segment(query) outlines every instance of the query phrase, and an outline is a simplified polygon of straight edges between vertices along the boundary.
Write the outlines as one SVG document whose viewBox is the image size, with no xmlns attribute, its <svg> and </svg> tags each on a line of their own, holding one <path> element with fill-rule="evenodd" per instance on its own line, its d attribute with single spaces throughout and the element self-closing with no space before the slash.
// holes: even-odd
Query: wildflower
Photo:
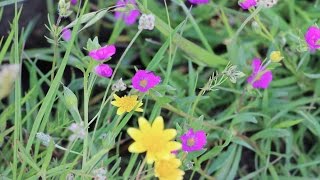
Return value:
<svg viewBox="0 0 320 180">
<path fill-rule="evenodd" d="M 230 66 L 223 71 L 223 75 L 224 74 L 229 78 L 232 83 L 236 83 L 237 79 L 239 79 L 245 76 L 245 74 L 243 72 L 239 71 L 237 71 L 237 67 L 236 65 L 232 65 Z"/>
<path fill-rule="evenodd" d="M 177 133 L 175 129 L 164 129 L 164 124 L 162 116 L 158 116 L 151 125 L 145 118 L 141 117 L 138 119 L 139 127 L 141 129 L 132 128 L 128 128 L 127 132 L 128 132 L 129 136 L 133 138 L 136 141 L 130 145 L 128 149 L 130 153 L 141 153 L 146 152 L 146 159 L 148 164 L 152 164 L 155 160 L 166 159 L 170 158 L 172 154 L 171 153 L 172 151 L 177 150 L 181 148 L 181 144 L 175 141 L 172 141 L 175 137 Z M 158 174 L 162 174 L 160 171 Z"/>
<path fill-rule="evenodd" d="M 123 81 L 121 77 L 120 79 L 113 84 L 111 89 L 113 90 L 111 91 L 119 92 L 117 91 L 122 91 L 126 90 L 127 86 Z"/>
<path fill-rule="evenodd" d="M 42 132 L 38 132 L 40 133 L 36 133 L 36 139 L 37 137 L 44 146 L 49 146 L 51 140 L 53 141 L 52 137 L 49 135 Z"/>
<path fill-rule="evenodd" d="M 259 88 L 266 89 L 269 85 L 272 80 L 272 72 L 269 70 L 265 70 L 265 68 L 261 66 L 261 60 L 257 58 L 254 58 L 252 62 L 252 68 L 253 70 L 251 75 L 247 80 L 248 83 L 252 84 L 253 88 Z"/>
<path fill-rule="evenodd" d="M 104 168 L 98 168 L 100 169 L 95 169 L 93 172 L 94 176 L 94 180 L 107 180 L 106 174 L 107 172 L 108 171 Z"/>
<path fill-rule="evenodd" d="M 270 59 L 271 61 L 276 63 L 281 61 L 281 60 L 285 57 L 281 56 L 281 52 L 279 51 L 272 51 L 270 55 Z"/>
<path fill-rule="evenodd" d="M 68 129 L 74 133 L 69 137 L 69 141 L 73 141 L 77 139 L 77 138 L 82 139 L 84 139 L 86 135 L 86 132 L 83 122 L 79 123 L 72 123 L 69 127 Z"/>
<path fill-rule="evenodd" d="M 92 50 L 89 52 L 89 56 L 95 60 L 101 61 L 105 60 L 109 58 L 113 55 L 115 54 L 116 50 L 115 46 L 113 45 L 107 45 L 98 49 Z"/>
<path fill-rule="evenodd" d="M 19 76 L 20 72 L 20 65 L 18 64 L 7 64 L 9 65 L 4 65 L 0 66 L 0 100 L 5 97 L 9 95 L 12 91 L 12 87 L 15 81 Z"/>
<path fill-rule="evenodd" d="M 180 138 L 182 142 L 182 150 L 188 152 L 197 151 L 202 150 L 204 146 L 205 146 L 207 141 L 206 139 L 206 135 L 204 131 L 200 130 L 201 131 L 196 131 L 194 132 L 192 128 L 191 129 L 180 137 Z"/>
<path fill-rule="evenodd" d="M 305 35 L 305 39 L 308 45 L 310 50 L 312 51 L 316 51 L 315 50 L 320 48 L 320 28 L 319 28 L 315 26 L 310 26 L 312 27 L 309 27 Z"/>
<path fill-rule="evenodd" d="M 155 161 L 155 176 L 159 178 L 161 180 L 181 180 L 183 179 L 184 171 L 178 168 L 182 165 L 181 161 L 173 156 L 172 156 L 168 159 L 163 159 Z"/>
<path fill-rule="evenodd" d="M 140 17 L 139 22 L 139 24 L 138 29 L 141 30 L 145 29 L 146 30 L 153 30 L 155 25 L 155 16 L 152 14 L 144 14 Z"/>
<path fill-rule="evenodd" d="M 131 25 L 135 23 L 137 19 L 140 15 L 140 13 L 138 9 L 134 8 L 135 9 L 131 9 L 127 12 L 116 11 L 115 14 L 115 18 L 118 19 L 122 18 L 124 21 L 126 25 Z M 136 4 L 135 0 L 118 0 L 116 6 L 120 7 L 121 6 L 130 6 L 130 5 L 134 7 L 136 6 Z"/>
<path fill-rule="evenodd" d="M 76 5 L 78 2 L 78 0 L 70 0 L 72 6 L 73 4 L 73 6 Z"/>
<path fill-rule="evenodd" d="M 154 75 L 154 73 L 150 71 L 144 70 L 138 70 L 134 76 L 133 75 L 132 82 L 133 88 L 134 88 L 141 92 L 146 92 L 150 89 L 154 87 L 160 83 L 161 82 L 161 78 L 158 76 Z"/>
<path fill-rule="evenodd" d="M 120 97 L 115 94 L 114 95 L 115 101 L 112 101 L 111 104 L 117 107 L 118 107 L 117 114 L 120 115 L 124 114 L 126 112 L 131 112 L 133 110 L 139 112 L 143 112 L 143 110 L 144 109 L 140 108 L 143 104 L 144 103 L 137 101 L 138 97 L 137 95 L 125 96 L 120 98 Z"/>
<path fill-rule="evenodd" d="M 257 5 L 257 4 L 256 0 L 241 0 L 237 3 L 241 6 L 242 9 L 246 10 L 251 8 Z"/>
<path fill-rule="evenodd" d="M 94 70 L 96 74 L 102 77 L 108 78 L 112 76 L 113 71 L 111 67 L 109 65 L 105 64 L 99 64 L 101 65 L 97 65 Z"/>
<path fill-rule="evenodd" d="M 71 39 L 72 35 L 72 31 L 70 29 L 66 28 L 65 27 L 62 31 L 61 35 L 64 41 L 69 41 Z"/>
<path fill-rule="evenodd" d="M 205 4 L 209 3 L 209 0 L 189 0 L 190 3 L 195 4 Z"/>
<path fill-rule="evenodd" d="M 277 4 L 278 0 L 256 0 L 256 1 L 259 7 L 260 6 L 261 6 L 265 8 L 270 8 Z"/>
</svg>

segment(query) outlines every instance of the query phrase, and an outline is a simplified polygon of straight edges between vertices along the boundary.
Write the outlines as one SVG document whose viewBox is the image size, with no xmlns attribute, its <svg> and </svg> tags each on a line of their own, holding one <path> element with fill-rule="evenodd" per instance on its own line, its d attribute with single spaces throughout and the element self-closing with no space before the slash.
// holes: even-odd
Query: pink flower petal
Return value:
<svg viewBox="0 0 320 180">
<path fill-rule="evenodd" d="M 105 64 L 101 64 L 95 67 L 95 73 L 100 76 L 103 77 L 108 78 L 112 76 L 113 71 L 111 67 L 109 65 Z"/>
<path fill-rule="evenodd" d="M 240 0 L 239 3 L 240 7 L 245 10 L 250 9 L 252 7 L 256 6 L 257 4 L 256 0 Z"/>
<path fill-rule="evenodd" d="M 310 50 L 313 51 L 320 48 L 320 42 L 319 44 L 320 36 L 320 30 L 319 28 L 315 26 L 310 26 L 312 27 L 309 27 L 305 35 L 305 39 L 308 45 Z"/>
<path fill-rule="evenodd" d="M 205 4 L 209 3 L 209 0 L 189 0 L 190 3 L 195 4 Z"/>
<path fill-rule="evenodd" d="M 105 60 L 109 58 L 113 55 L 115 54 L 116 50 L 115 46 L 113 45 L 109 45 L 102 47 L 98 49 L 90 51 L 89 54 L 89 56 L 95 60 L 96 60 L 100 61 Z"/>
</svg>

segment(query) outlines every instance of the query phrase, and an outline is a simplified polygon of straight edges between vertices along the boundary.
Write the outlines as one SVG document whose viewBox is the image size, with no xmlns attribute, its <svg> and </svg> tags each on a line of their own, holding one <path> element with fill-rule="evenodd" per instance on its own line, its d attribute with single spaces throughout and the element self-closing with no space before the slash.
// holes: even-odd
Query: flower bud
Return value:
<svg viewBox="0 0 320 180">
<path fill-rule="evenodd" d="M 144 14 L 140 17 L 139 22 L 139 24 L 138 29 L 141 30 L 153 30 L 155 25 L 155 16 L 152 14 Z"/>
<path fill-rule="evenodd" d="M 77 110 L 78 105 L 78 101 L 76 95 L 68 88 L 64 86 L 64 97 L 65 103 L 67 108 L 70 109 L 76 108 Z"/>
<path fill-rule="evenodd" d="M 285 57 L 281 56 L 281 52 L 279 51 L 272 51 L 270 55 L 270 60 L 273 62 L 277 63 L 281 61 L 281 60 Z"/>
</svg>

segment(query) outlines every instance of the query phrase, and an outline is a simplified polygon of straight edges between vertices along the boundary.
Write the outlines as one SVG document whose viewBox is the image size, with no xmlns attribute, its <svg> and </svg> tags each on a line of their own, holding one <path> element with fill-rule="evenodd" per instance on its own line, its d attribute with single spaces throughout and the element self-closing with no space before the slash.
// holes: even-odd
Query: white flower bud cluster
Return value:
<svg viewBox="0 0 320 180">
<path fill-rule="evenodd" d="M 73 12 L 71 11 L 70 10 L 70 5 L 71 7 L 70 1 L 66 2 L 66 0 L 59 0 L 58 7 L 58 11 L 60 16 L 63 17 L 67 17 Z"/>
<path fill-rule="evenodd" d="M 122 91 L 126 90 L 127 86 L 123 81 L 121 77 L 119 80 L 115 82 L 112 86 L 112 91 L 119 92 L 117 91 Z"/>
<path fill-rule="evenodd" d="M 69 128 L 69 130 L 73 132 L 73 133 L 69 138 L 70 141 L 73 141 L 78 138 L 80 139 L 84 139 L 86 135 L 86 131 L 84 125 L 84 123 L 82 122 L 80 123 L 72 123 Z"/>
<path fill-rule="evenodd" d="M 107 172 L 108 171 L 104 168 L 100 168 L 93 171 L 94 176 L 94 180 L 107 180 L 106 174 Z"/>
<path fill-rule="evenodd" d="M 36 138 L 39 139 L 44 146 L 49 146 L 50 142 L 52 139 L 53 138 L 49 135 L 42 132 L 40 132 L 36 134 Z"/>
<path fill-rule="evenodd" d="M 138 29 L 141 30 L 153 30 L 155 25 L 155 16 L 152 14 L 142 14 L 142 15 L 139 20 L 139 24 Z"/>
<path fill-rule="evenodd" d="M 265 8 L 270 8 L 277 4 L 278 0 L 256 0 L 256 1 L 259 7 L 260 6 L 261 6 Z"/>
</svg>

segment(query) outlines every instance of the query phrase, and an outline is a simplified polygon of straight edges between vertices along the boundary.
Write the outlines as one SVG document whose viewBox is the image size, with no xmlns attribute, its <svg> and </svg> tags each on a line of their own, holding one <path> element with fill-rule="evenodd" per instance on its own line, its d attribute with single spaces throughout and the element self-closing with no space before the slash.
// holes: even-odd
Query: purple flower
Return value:
<svg viewBox="0 0 320 180">
<path fill-rule="evenodd" d="M 133 9 L 128 12 L 124 12 L 116 11 L 115 14 L 115 18 L 118 19 L 122 18 L 124 21 L 126 25 L 130 25 L 134 24 L 140 15 L 140 13 L 138 9 Z M 136 4 L 135 0 L 118 0 L 116 6 L 119 7 L 124 7 L 130 4 L 134 6 L 136 5 Z"/>
<path fill-rule="evenodd" d="M 133 88 L 134 88 L 141 92 L 146 92 L 150 89 L 154 87 L 160 83 L 161 82 L 161 78 L 160 77 L 155 75 L 153 72 L 145 70 L 138 70 L 134 76 L 133 75 L 132 82 Z"/>
<path fill-rule="evenodd" d="M 116 49 L 114 45 L 107 45 L 105 46 L 95 50 L 93 50 L 89 52 L 89 56 L 95 60 L 101 61 L 111 57 L 111 56 L 115 54 L 116 50 Z"/>
<path fill-rule="evenodd" d="M 190 3 L 195 4 L 205 4 L 209 3 L 209 0 L 189 0 Z"/>
<path fill-rule="evenodd" d="M 61 35 L 64 41 L 69 41 L 71 39 L 72 35 L 72 31 L 70 29 L 66 28 L 65 27 L 62 31 Z"/>
<path fill-rule="evenodd" d="M 315 50 L 320 48 L 320 30 L 319 28 L 315 26 L 310 26 L 312 27 L 309 27 L 305 35 L 305 39 L 308 45 L 310 50 L 312 51 L 316 51 Z"/>
<path fill-rule="evenodd" d="M 78 2 L 78 0 L 70 0 L 70 2 L 72 5 L 76 5 Z"/>
<path fill-rule="evenodd" d="M 197 151 L 202 150 L 205 145 L 206 145 L 207 141 L 205 132 L 201 130 L 193 132 L 195 131 L 191 128 L 189 131 L 182 135 L 180 138 L 182 142 L 182 150 L 188 152 Z"/>
<path fill-rule="evenodd" d="M 272 72 L 269 70 L 265 70 L 265 68 L 261 66 L 261 60 L 257 58 L 254 58 L 252 62 L 252 72 L 251 76 L 248 77 L 247 82 L 251 84 L 255 88 L 260 88 L 264 89 L 268 88 L 269 85 L 272 80 Z"/>
<path fill-rule="evenodd" d="M 246 10 L 251 8 L 252 7 L 256 6 L 257 4 L 256 0 L 241 0 L 238 2 L 242 9 Z"/>
<path fill-rule="evenodd" d="M 112 76 L 113 71 L 111 67 L 109 65 L 105 64 L 99 64 L 101 65 L 97 65 L 94 70 L 96 74 L 102 77 L 108 78 Z"/>
</svg>

